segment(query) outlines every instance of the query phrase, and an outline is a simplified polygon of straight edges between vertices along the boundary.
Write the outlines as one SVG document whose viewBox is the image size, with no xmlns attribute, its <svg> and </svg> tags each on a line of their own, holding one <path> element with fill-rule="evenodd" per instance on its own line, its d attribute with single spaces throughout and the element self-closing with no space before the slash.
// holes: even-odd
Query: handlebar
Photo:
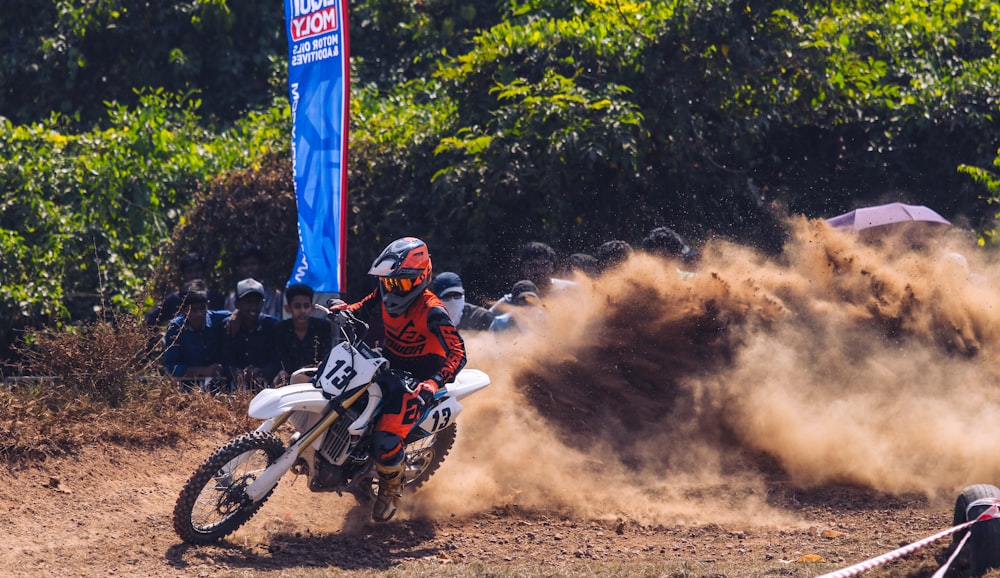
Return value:
<svg viewBox="0 0 1000 578">
<path fill-rule="evenodd" d="M 356 346 L 363 341 L 369 329 L 369 324 L 361 320 L 351 311 L 347 309 L 332 310 L 320 304 L 316 303 L 314 309 L 321 311 L 334 326 L 335 330 L 335 341 L 338 342 L 346 341 Z"/>
</svg>

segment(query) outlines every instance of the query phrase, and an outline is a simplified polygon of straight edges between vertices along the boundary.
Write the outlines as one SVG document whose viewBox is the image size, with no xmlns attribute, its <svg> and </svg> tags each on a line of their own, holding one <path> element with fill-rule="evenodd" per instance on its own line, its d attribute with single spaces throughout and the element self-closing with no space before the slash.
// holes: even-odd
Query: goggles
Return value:
<svg viewBox="0 0 1000 578">
<path fill-rule="evenodd" d="M 386 291 L 396 295 L 404 295 L 410 292 L 416 284 L 416 279 L 399 278 L 379 277 L 382 288 Z"/>
</svg>

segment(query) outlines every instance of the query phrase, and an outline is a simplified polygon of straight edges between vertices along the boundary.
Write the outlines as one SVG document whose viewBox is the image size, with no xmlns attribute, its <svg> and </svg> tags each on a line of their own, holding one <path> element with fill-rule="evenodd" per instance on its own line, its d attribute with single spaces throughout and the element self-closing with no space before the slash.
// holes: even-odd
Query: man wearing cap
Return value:
<svg viewBox="0 0 1000 578">
<path fill-rule="evenodd" d="M 274 345 L 275 329 L 279 319 L 261 313 L 266 296 L 265 289 L 261 283 L 252 278 L 246 278 L 237 283 L 235 294 L 235 309 L 227 324 L 226 337 L 223 344 L 223 358 L 234 388 L 258 389 L 271 383 L 280 368 L 276 349 Z"/>
<path fill-rule="evenodd" d="M 465 299 L 465 293 L 460 276 L 453 272 L 442 272 L 435 277 L 430 286 L 430 290 L 441 300 L 448 312 L 450 319 L 459 331 L 474 330 L 488 330 L 495 314 L 483 307 L 467 303 Z"/>
<path fill-rule="evenodd" d="M 520 254 L 520 267 L 523 280 L 532 282 L 535 288 L 534 292 L 540 297 L 548 298 L 550 294 L 562 292 L 567 289 L 577 287 L 577 282 L 553 277 L 555 270 L 557 253 L 548 245 L 534 240 L 522 246 Z M 511 304 L 512 294 L 507 293 L 491 305 L 490 310 L 497 314 L 506 312 Z"/>
<path fill-rule="evenodd" d="M 249 244 L 241 246 L 236 255 L 236 277 L 242 279 L 251 278 L 261 281 L 264 288 L 265 298 L 261 313 L 281 319 L 283 315 L 283 306 L 284 298 L 282 292 L 278 289 L 264 285 L 267 281 L 264 275 L 264 268 L 265 264 L 264 253 L 261 248 L 253 244 Z M 225 308 L 231 310 L 235 309 L 236 292 L 229 294 L 225 301 Z"/>
<path fill-rule="evenodd" d="M 514 284 L 509 295 L 509 302 L 510 308 L 504 313 L 496 315 L 489 328 L 492 331 L 505 331 L 515 328 L 528 329 L 541 318 L 543 312 L 540 306 L 541 300 L 536 286 L 531 280 L 521 280 Z"/>
<path fill-rule="evenodd" d="M 217 378 L 223 376 L 224 370 L 222 363 L 223 357 L 224 324 L 230 315 L 229 311 L 208 309 L 208 287 L 202 279 L 194 279 L 184 283 L 181 289 L 179 315 L 170 321 L 165 336 L 163 363 L 166 370 L 170 375 L 180 378 Z"/>
</svg>

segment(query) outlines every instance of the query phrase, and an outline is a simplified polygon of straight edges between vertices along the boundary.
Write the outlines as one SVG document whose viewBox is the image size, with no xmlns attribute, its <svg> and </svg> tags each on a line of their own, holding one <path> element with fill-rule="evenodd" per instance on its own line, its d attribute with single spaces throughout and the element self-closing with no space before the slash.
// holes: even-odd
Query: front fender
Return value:
<svg viewBox="0 0 1000 578">
<path fill-rule="evenodd" d="M 311 383 L 285 385 L 284 387 L 263 390 L 254 397 L 249 404 L 248 415 L 256 419 L 267 419 L 276 417 L 290 411 L 302 411 L 314 413 L 322 413 L 330 401 L 324 397 L 322 390 L 317 388 Z"/>
</svg>

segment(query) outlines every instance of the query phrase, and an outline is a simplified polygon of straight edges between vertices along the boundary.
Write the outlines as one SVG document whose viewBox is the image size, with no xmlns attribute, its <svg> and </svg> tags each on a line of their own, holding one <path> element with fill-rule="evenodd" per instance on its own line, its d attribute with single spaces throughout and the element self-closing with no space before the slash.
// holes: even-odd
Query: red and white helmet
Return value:
<svg viewBox="0 0 1000 578">
<path fill-rule="evenodd" d="M 432 268 L 429 250 L 424 242 L 414 237 L 405 237 L 391 242 L 374 261 L 368 273 L 378 278 L 379 288 L 383 303 L 390 316 L 402 315 L 407 309 L 430 284 Z"/>
</svg>

